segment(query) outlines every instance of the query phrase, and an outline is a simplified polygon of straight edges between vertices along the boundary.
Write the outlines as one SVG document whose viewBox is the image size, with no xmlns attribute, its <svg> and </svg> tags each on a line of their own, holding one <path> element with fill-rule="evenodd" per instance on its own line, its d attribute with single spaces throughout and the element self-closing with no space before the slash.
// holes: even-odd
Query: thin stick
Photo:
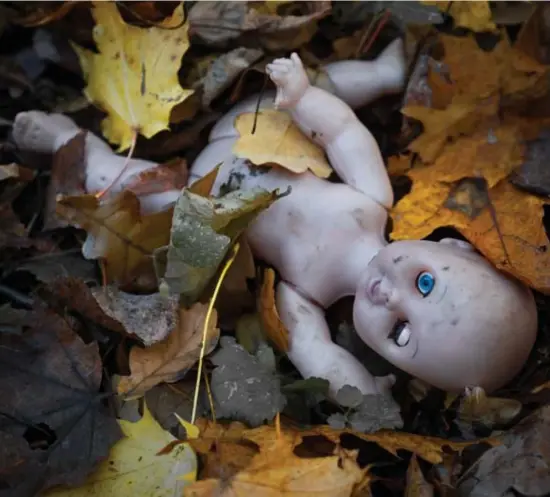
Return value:
<svg viewBox="0 0 550 497">
<path fill-rule="evenodd" d="M 223 281 L 228 271 L 235 259 L 239 249 L 239 243 L 236 243 L 233 248 L 231 256 L 229 258 L 226 262 L 222 270 L 219 278 L 217 282 L 211 299 L 207 311 L 203 329 L 203 335 L 196 381 L 191 419 L 191 424 L 195 424 L 196 413 L 198 401 L 198 397 L 200 388 L 200 381 L 202 372 L 203 360 L 205 353 L 207 338 L 208 326 L 217 296 L 221 287 Z"/>
</svg>

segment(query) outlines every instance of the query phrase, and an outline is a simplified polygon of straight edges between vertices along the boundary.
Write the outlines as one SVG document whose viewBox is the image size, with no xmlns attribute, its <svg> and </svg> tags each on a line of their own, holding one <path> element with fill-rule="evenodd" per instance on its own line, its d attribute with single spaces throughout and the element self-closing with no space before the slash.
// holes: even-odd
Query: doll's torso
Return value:
<svg viewBox="0 0 550 497">
<path fill-rule="evenodd" d="M 290 189 L 289 194 L 278 200 L 258 217 L 247 230 L 246 235 L 254 253 L 277 269 L 282 278 L 307 297 L 326 307 L 349 292 L 349 288 L 344 289 L 343 267 L 366 265 L 379 248 L 387 218 L 386 210 L 366 195 L 345 184 L 332 183 L 317 177 L 309 172 L 297 175 L 278 167 L 258 167 L 233 155 L 231 150 L 239 134 L 231 124 L 239 113 L 254 111 L 255 99 L 248 99 L 231 110 L 212 131 L 210 137 L 211 141 L 196 160 L 191 170 L 192 182 L 222 162 L 212 193 L 217 195 L 238 188 L 246 190 L 255 187 L 284 192 Z M 349 261 L 358 253 L 349 249 L 359 244 L 362 248 L 360 261 Z"/>
</svg>

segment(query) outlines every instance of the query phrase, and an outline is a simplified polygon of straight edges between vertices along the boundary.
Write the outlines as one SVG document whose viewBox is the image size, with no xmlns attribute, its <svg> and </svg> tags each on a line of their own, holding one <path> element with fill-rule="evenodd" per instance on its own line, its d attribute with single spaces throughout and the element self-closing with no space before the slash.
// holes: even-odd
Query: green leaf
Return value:
<svg viewBox="0 0 550 497">
<path fill-rule="evenodd" d="M 218 198 L 207 198 L 192 192 L 184 187 L 175 207 L 172 222 L 170 243 L 167 247 L 154 253 L 155 263 L 163 291 L 180 294 L 184 303 L 189 305 L 199 299 L 232 245 L 238 237 L 258 215 L 281 196 L 277 190 L 272 192 L 257 188 L 244 191 L 237 190 Z"/>
</svg>

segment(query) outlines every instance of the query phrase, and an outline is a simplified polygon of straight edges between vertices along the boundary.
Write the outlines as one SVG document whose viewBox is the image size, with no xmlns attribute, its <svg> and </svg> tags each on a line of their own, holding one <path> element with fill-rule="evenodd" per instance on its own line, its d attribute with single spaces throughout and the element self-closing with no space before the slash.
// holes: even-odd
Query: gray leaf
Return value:
<svg viewBox="0 0 550 497">
<path fill-rule="evenodd" d="M 373 395 L 363 395 L 363 401 L 356 412 L 352 413 L 349 417 L 349 421 L 353 429 L 367 433 L 371 433 L 383 429 L 391 429 L 402 428 L 403 422 L 400 413 L 400 407 L 389 394 L 375 394 Z"/>
<path fill-rule="evenodd" d="M 331 427 L 335 429 L 342 429 L 346 428 L 347 424 L 347 418 L 344 414 L 338 413 L 337 413 L 330 415 L 327 419 L 327 424 Z"/>
<path fill-rule="evenodd" d="M 216 413 L 222 417 L 228 417 L 245 420 L 252 426 L 258 426 L 265 420 L 270 420 L 286 406 L 286 399 L 281 392 L 279 379 L 255 357 L 250 354 L 231 337 L 221 337 L 220 342 L 221 347 L 211 358 L 212 363 L 217 366 L 212 374 L 211 385 L 213 396 L 216 403 Z"/>
</svg>

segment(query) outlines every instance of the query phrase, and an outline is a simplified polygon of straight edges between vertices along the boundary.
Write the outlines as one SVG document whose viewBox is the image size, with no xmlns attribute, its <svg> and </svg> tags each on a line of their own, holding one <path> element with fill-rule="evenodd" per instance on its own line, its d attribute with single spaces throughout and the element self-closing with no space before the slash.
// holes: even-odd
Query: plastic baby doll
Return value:
<svg viewBox="0 0 550 497">
<path fill-rule="evenodd" d="M 387 92 L 399 92 L 403 87 L 405 75 L 401 41 L 393 42 L 375 62 L 345 61 L 325 66 L 335 95 L 310 84 L 299 57 L 295 53 L 288 59 L 278 59 L 266 68 L 277 89 L 275 100 L 268 95 L 261 104 L 287 110 L 302 131 L 322 146 L 342 183 L 331 183 L 307 172 L 298 176 L 279 167 L 260 171 L 231 153 L 238 134 L 232 123 L 238 114 L 253 111 L 258 99 L 252 98 L 241 102 L 219 121 L 210 134 L 210 142 L 191 167 L 191 183 L 223 162 L 214 189 L 239 179 L 240 188 L 291 189 L 291 193 L 277 201 L 249 226 L 246 235 L 255 255 L 276 267 L 282 279 L 277 288 L 277 309 L 290 335 L 289 357 L 304 377 L 314 376 L 329 379 L 331 395 L 346 384 L 358 387 L 364 393 L 378 393 L 390 387 L 392 378 L 374 378 L 351 354 L 332 342 L 323 310 L 344 296 L 355 295 L 353 318 L 358 335 L 372 348 L 401 369 L 439 388 L 456 391 L 473 384 L 492 391 L 510 380 L 523 365 L 533 345 L 537 328 L 536 308 L 530 290 L 496 270 L 468 244 L 459 240 L 425 241 L 402 241 L 388 244 L 383 233 L 394 197 L 377 143 L 351 110 Z M 46 152 L 55 151 L 79 131 L 67 117 L 32 112 L 19 114 L 14 125 L 14 139 L 20 147 Z M 125 160 L 114 155 L 108 146 L 88 132 L 86 158 L 90 168 L 86 185 L 88 191 L 99 191 L 117 176 Z M 175 191 L 141 199 L 144 211 L 156 210 L 178 198 Z M 150 162 L 136 160 L 117 188 L 121 189 L 130 174 L 155 166 Z M 98 174 L 97 169 L 108 162 L 111 169 Z"/>
</svg>

